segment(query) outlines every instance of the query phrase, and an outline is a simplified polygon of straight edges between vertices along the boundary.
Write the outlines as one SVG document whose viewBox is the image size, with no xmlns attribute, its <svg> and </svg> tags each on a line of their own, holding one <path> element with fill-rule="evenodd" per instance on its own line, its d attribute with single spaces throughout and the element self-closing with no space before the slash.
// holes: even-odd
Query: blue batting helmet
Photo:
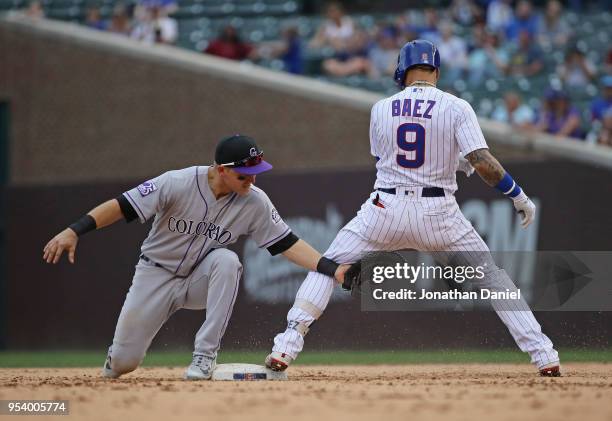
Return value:
<svg viewBox="0 0 612 421">
<path fill-rule="evenodd" d="M 436 69 L 440 68 L 440 55 L 436 46 L 432 43 L 426 40 L 418 39 L 417 40 L 411 41 L 405 44 L 400 51 L 398 58 L 398 62 L 394 77 L 394 79 L 399 86 L 403 88 L 404 86 L 404 80 L 407 70 L 416 65 L 428 65 Z"/>
</svg>

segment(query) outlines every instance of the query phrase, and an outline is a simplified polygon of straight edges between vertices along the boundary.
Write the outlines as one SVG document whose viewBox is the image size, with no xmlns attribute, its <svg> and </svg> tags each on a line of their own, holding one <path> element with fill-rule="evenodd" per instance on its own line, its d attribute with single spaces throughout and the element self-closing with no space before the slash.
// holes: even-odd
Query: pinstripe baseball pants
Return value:
<svg viewBox="0 0 612 421">
<path fill-rule="evenodd" d="M 380 192 L 373 192 L 354 218 L 340 231 L 324 255 L 340 263 L 352 263 L 363 257 L 366 253 L 377 251 L 408 249 L 423 251 L 441 251 L 464 252 L 467 257 L 472 251 L 476 255 L 489 252 L 488 246 L 461 212 L 453 194 L 443 197 L 421 197 L 421 187 L 399 188 L 396 195 Z M 520 349 L 530 355 L 532 363 L 539 367 L 559 360 L 557 352 L 524 301 L 521 301 L 515 309 L 494 307 L 499 317 L 507 327 Z M 335 284 L 334 279 L 316 272 L 310 272 L 298 290 L 296 300 L 307 301 L 323 311 L 327 306 Z M 305 338 L 294 329 L 288 328 L 275 337 L 273 351 L 286 353 L 295 359 L 303 347 Z M 295 304 L 289 312 L 287 322 L 300 322 L 309 326 L 316 318 Z M 515 287 L 503 270 L 506 279 L 488 275 L 482 280 L 482 286 L 497 288 L 502 291 Z M 378 196 L 384 208 L 374 205 L 373 200 Z"/>
</svg>

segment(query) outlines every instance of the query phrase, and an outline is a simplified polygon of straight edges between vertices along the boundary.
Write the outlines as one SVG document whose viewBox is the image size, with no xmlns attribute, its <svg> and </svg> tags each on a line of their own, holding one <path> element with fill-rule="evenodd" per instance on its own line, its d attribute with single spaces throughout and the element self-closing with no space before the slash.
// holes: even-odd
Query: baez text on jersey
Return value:
<svg viewBox="0 0 612 421">
<path fill-rule="evenodd" d="M 171 232 L 175 232 L 186 235 L 200 235 L 216 241 L 221 244 L 227 243 L 232 237 L 231 232 L 220 227 L 211 222 L 187 220 L 176 218 L 171 216 L 168 220 L 168 230 Z"/>
<path fill-rule="evenodd" d="M 433 117 L 431 113 L 437 101 L 430 100 L 424 101 L 426 100 L 417 99 L 413 101 L 410 97 L 403 100 L 396 100 L 392 101 L 392 106 L 391 108 L 393 117 L 401 116 L 404 117 L 414 117 L 431 119 Z"/>
</svg>

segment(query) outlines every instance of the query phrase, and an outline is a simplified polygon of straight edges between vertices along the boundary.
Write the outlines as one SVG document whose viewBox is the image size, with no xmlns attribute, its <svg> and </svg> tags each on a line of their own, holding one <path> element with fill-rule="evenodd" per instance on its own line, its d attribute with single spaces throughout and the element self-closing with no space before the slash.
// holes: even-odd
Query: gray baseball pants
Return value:
<svg viewBox="0 0 612 421">
<path fill-rule="evenodd" d="M 174 312 L 180 309 L 206 310 L 206 319 L 195 336 L 194 352 L 214 356 L 220 347 L 221 340 L 229 321 L 238 290 L 239 282 L 242 272 L 242 266 L 236 254 L 226 249 L 217 249 L 208 254 L 202 262 L 188 277 L 179 278 L 169 271 L 141 259 L 136 266 L 136 271 L 118 320 L 112 345 L 109 350 L 111 368 L 117 375 L 134 371 L 142 361 L 155 335 Z"/>
</svg>

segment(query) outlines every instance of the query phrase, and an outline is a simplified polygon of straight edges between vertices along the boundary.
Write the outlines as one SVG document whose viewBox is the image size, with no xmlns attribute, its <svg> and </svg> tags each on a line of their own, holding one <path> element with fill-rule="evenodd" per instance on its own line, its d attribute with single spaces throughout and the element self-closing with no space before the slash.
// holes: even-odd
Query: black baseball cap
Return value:
<svg viewBox="0 0 612 421">
<path fill-rule="evenodd" d="M 221 139 L 218 143 L 215 154 L 215 161 L 217 165 L 228 167 L 239 173 L 247 175 L 254 175 L 262 173 L 273 168 L 271 164 L 263 160 L 263 151 L 258 147 L 253 138 L 243 135 L 237 134 Z"/>
</svg>

